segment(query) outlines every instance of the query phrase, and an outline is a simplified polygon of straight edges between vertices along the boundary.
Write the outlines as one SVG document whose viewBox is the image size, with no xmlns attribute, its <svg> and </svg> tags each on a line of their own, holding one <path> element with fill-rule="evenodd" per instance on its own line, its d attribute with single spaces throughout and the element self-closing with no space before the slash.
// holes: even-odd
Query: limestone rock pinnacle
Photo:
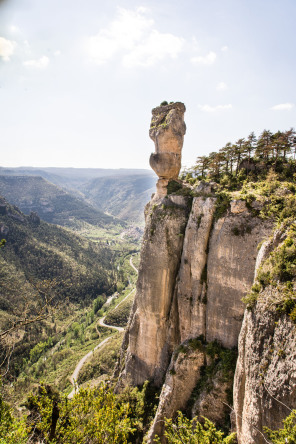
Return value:
<svg viewBox="0 0 296 444">
<path fill-rule="evenodd" d="M 176 102 L 171 104 L 157 107 L 152 110 L 152 116 L 149 133 L 150 138 L 155 142 L 155 152 L 150 155 L 150 165 L 159 178 L 157 185 L 157 196 L 162 197 L 167 194 L 167 187 L 169 180 L 177 179 L 181 166 L 181 154 L 186 127 L 184 120 L 184 114 L 186 109 L 184 104 L 180 102 Z"/>
</svg>

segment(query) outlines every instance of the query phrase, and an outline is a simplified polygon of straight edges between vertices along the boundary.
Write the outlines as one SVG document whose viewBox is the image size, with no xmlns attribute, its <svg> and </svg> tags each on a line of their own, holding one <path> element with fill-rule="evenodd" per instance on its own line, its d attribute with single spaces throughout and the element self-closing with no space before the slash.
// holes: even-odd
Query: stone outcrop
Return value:
<svg viewBox="0 0 296 444">
<path fill-rule="evenodd" d="M 152 443 L 157 434 L 161 439 L 161 442 L 166 443 L 164 436 L 163 438 L 164 428 L 164 417 L 169 418 L 173 416 L 177 410 L 184 409 L 191 394 L 196 384 L 200 377 L 200 373 L 205 361 L 204 353 L 198 349 L 191 348 L 188 343 L 184 343 L 182 351 L 176 350 L 172 357 L 172 359 L 166 375 L 165 381 L 162 388 L 159 405 L 152 425 L 148 434 L 148 442 Z"/>
<path fill-rule="evenodd" d="M 150 134 L 155 143 L 156 153 L 151 156 L 150 163 L 160 178 L 156 193 L 146 209 L 146 223 L 142 246 L 136 297 L 125 336 L 119 368 L 118 388 L 126 384 L 141 385 L 147 380 L 162 388 L 157 412 L 149 433 L 148 442 L 152 443 L 156 434 L 160 435 L 163 443 L 163 422 L 165 417 L 172 417 L 177 410 L 185 408 L 206 367 L 216 365 L 216 358 L 207 356 L 207 346 L 218 343 L 220 347 L 228 349 L 237 347 L 245 307 L 242 300 L 253 283 L 259 243 L 270 235 L 273 223 L 255 216 L 243 200 L 233 200 L 227 208 L 219 206 L 216 194 L 217 184 L 202 182 L 194 189 L 183 188 L 180 193 L 167 195 L 167 185 L 169 180 L 177 178 L 181 162 L 181 152 L 185 130 L 183 118 L 185 108 L 183 104 L 176 103 L 163 107 L 158 107 L 153 112 Z M 211 385 L 213 390 L 202 390 L 194 400 L 193 413 L 204 415 L 217 422 L 224 423 L 227 393 L 231 388 L 232 380 L 224 381 L 218 366 Z M 238 396 L 239 411 L 243 411 L 243 398 Z M 202 346 L 193 347 L 189 344 L 201 342 Z M 196 197 L 186 197 L 181 194 L 192 194 Z M 181 347 L 187 353 L 179 353 Z"/>
<path fill-rule="evenodd" d="M 211 197 L 207 195 L 193 198 L 191 210 L 186 197 L 172 195 L 154 200 L 147 206 L 146 224 L 143 241 L 135 305 L 126 334 L 125 343 L 126 353 L 119 380 L 120 385 L 129 384 L 136 385 L 143 384 L 145 380 L 149 380 L 159 387 L 166 381 L 161 393 L 157 420 L 150 431 L 150 437 L 161 431 L 156 424 L 186 404 L 198 378 L 200 366 L 204 365 L 205 354 L 201 352 L 183 356 L 180 372 L 173 362 L 173 351 L 188 340 L 202 336 L 207 343 L 217 340 L 224 347 L 236 347 L 244 313 L 244 305 L 241 300 L 253 283 L 258 243 L 270 234 L 271 224 L 253 216 L 247 211 L 233 214 L 230 209 L 219 219 L 215 219 L 216 200 L 214 192 Z M 192 373 L 186 380 L 191 390 L 184 390 L 184 382 L 182 374 L 192 367 Z M 220 409 L 216 408 L 215 418 L 225 415 L 224 403 L 220 402 Z M 221 399 L 225 399 L 226 387 L 221 389 Z M 169 373 L 173 365 L 177 374 Z M 200 400 L 200 408 L 202 413 L 204 404 Z M 175 396 L 180 391 L 182 395 Z"/>
<path fill-rule="evenodd" d="M 155 152 L 150 155 L 150 165 L 159 178 L 157 185 L 157 193 L 159 197 L 167 195 L 167 187 L 169 180 L 177 179 L 181 166 L 181 151 L 182 151 L 184 135 L 186 131 L 186 126 L 184 122 L 185 105 L 179 101 L 165 106 L 160 106 L 152 110 L 152 116 L 149 134 L 150 138 L 155 142 Z"/>
<path fill-rule="evenodd" d="M 239 339 L 239 352 L 234 385 L 234 406 L 238 439 L 238 444 L 263 444 L 267 442 L 263 434 L 263 425 L 273 429 L 281 428 L 283 419 L 290 414 L 290 409 L 296 408 L 296 344 L 295 325 L 287 315 L 280 315 L 274 307 L 274 302 L 277 297 L 277 290 L 269 287 L 262 295 L 254 311 L 246 311 Z"/>
<path fill-rule="evenodd" d="M 180 204 L 176 204 L 168 198 L 159 199 L 157 204 L 150 204 L 146 209 L 146 224 L 141 253 L 141 259 L 138 277 L 134 311 L 127 334 L 128 338 L 128 346 L 125 367 L 120 379 L 136 385 L 141 384 L 148 379 L 154 381 L 157 386 L 161 385 L 168 366 L 172 348 L 167 339 L 172 300 L 182 251 L 185 227 L 187 222 L 188 214 L 187 199 L 182 196 Z"/>
<path fill-rule="evenodd" d="M 235 214 L 239 214 L 247 211 L 247 209 L 246 202 L 242 200 L 234 200 L 232 201 L 231 202 L 231 213 Z"/>
<path fill-rule="evenodd" d="M 251 310 L 246 310 L 239 338 L 239 353 L 234 382 L 234 408 L 238 439 L 238 444 L 263 444 L 267 442 L 264 436 L 264 426 L 274 429 L 281 428 L 283 419 L 290 414 L 290 409 L 296 408 L 296 344 L 295 325 L 287 314 L 281 313 L 277 309 L 277 301 L 282 301 L 282 295 L 279 289 L 269 286 L 260 294 L 255 307 Z M 272 238 L 264 242 L 259 251 L 256 264 L 256 275 L 260 267 L 273 250 L 277 248 L 285 238 L 285 233 L 280 230 L 276 230 Z"/>
</svg>

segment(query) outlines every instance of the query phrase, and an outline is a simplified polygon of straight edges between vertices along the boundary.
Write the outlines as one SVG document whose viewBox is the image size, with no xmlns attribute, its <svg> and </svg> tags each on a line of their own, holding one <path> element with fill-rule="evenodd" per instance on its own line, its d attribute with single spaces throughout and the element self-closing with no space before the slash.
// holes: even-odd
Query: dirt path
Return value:
<svg viewBox="0 0 296 444">
<path fill-rule="evenodd" d="M 109 325 L 104 323 L 105 317 L 99 319 L 99 324 L 100 326 L 112 329 L 115 329 L 120 332 L 124 331 L 124 328 L 122 327 L 115 326 Z"/>
<path fill-rule="evenodd" d="M 69 399 L 73 398 L 74 394 L 79 391 L 78 390 L 78 386 L 77 381 L 79 374 L 80 371 L 86 361 L 93 355 L 94 351 L 106 344 L 112 337 L 112 335 L 111 335 L 98 344 L 95 348 L 86 354 L 79 362 L 75 368 L 74 372 L 73 373 L 70 378 L 70 381 L 73 386 L 73 390 L 71 392 L 68 396 Z"/>
<path fill-rule="evenodd" d="M 104 323 L 105 318 L 107 316 L 105 316 L 101 318 L 100 318 L 98 322 L 100 326 L 101 326 L 112 329 L 116 329 L 116 330 L 121 332 L 125 330 L 124 329 L 123 327 L 114 326 L 107 324 Z M 114 310 L 124 302 L 136 289 L 134 289 L 126 295 L 122 301 L 121 301 L 115 306 L 113 310 Z"/>
<path fill-rule="evenodd" d="M 102 341 L 90 351 L 79 361 L 72 374 L 70 378 L 70 381 L 73 386 L 73 390 L 71 392 L 68 396 L 70 400 L 74 395 L 74 394 L 78 392 L 79 388 L 77 382 L 78 377 L 81 369 L 86 361 L 93 355 L 94 351 L 100 348 L 104 345 L 111 339 L 113 335 L 106 338 Z M 105 317 L 100 318 L 98 322 L 100 326 L 102 326 L 110 329 L 114 329 L 120 332 L 124 331 L 124 327 L 113 326 L 104 323 Z M 132 293 L 136 291 L 135 287 L 134 289 L 125 296 L 114 308 L 115 309 L 123 303 Z M 109 297 L 105 304 L 109 305 L 114 297 L 115 297 L 116 293 Z M 130 264 L 133 269 L 138 273 L 138 271 L 132 262 L 132 255 L 130 259 Z"/>
<path fill-rule="evenodd" d="M 138 270 L 134 265 L 132 261 L 132 255 L 130 258 L 130 266 L 134 269 L 137 274 L 138 274 Z"/>
</svg>

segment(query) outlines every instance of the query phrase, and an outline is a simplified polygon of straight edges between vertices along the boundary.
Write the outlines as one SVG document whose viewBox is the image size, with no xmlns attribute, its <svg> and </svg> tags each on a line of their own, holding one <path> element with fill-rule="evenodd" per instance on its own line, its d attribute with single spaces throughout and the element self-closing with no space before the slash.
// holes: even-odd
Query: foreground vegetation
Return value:
<svg viewBox="0 0 296 444">
<path fill-rule="evenodd" d="M 47 384 L 42 383 L 35 392 L 29 395 L 25 404 L 28 413 L 17 419 L 0 393 L 0 444 L 21 444 L 39 442 L 51 444 L 58 443 L 81 443 L 116 444 L 141 443 L 155 412 L 157 400 L 157 393 L 153 387 L 146 382 L 142 388 L 127 388 L 121 394 L 115 395 L 111 387 L 103 383 L 95 388 L 82 389 L 70 400 L 63 396 Z M 165 420 L 165 435 L 169 444 L 191 443 L 196 444 L 230 444 L 235 443 L 235 433 L 226 436 L 216 428 L 212 422 L 205 418 L 200 422 L 195 418 L 189 420 L 179 411 L 175 420 Z M 276 444 L 295 443 L 296 427 L 295 421 L 296 411 L 295 409 L 283 423 L 283 428 L 275 431 L 265 428 L 265 432 L 268 437 L 270 443 Z M 159 444 L 160 440 L 156 437 L 154 442 Z"/>
</svg>

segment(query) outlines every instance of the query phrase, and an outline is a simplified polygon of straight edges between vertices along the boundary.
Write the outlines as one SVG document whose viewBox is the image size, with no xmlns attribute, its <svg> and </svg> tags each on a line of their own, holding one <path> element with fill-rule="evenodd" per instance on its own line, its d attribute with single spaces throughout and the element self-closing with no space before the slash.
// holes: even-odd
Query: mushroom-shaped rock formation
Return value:
<svg viewBox="0 0 296 444">
<path fill-rule="evenodd" d="M 186 109 L 184 104 L 180 102 L 176 102 L 171 104 L 157 107 L 152 110 L 152 116 L 149 134 L 150 138 L 155 142 L 155 152 L 150 155 L 150 165 L 159 178 L 157 185 L 157 196 L 162 197 L 166 195 L 168 182 L 177 178 L 181 167 L 181 154 L 186 126 L 184 120 L 184 114 Z"/>
</svg>

